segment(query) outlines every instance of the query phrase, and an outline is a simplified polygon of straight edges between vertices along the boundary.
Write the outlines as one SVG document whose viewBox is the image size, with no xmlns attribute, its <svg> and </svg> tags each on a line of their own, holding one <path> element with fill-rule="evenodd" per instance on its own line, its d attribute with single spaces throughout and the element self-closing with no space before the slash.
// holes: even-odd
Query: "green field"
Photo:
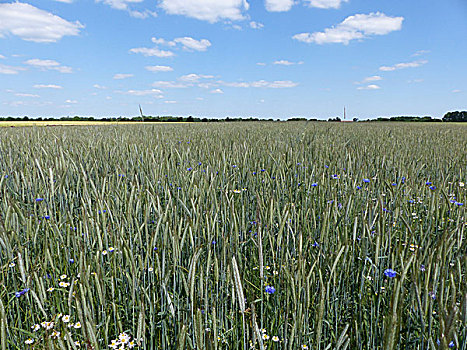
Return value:
<svg viewBox="0 0 467 350">
<path fill-rule="evenodd" d="M 93 349 L 128 348 L 159 349 L 467 349 L 467 192 L 467 127 L 463 125 L 408 123 L 264 123 L 246 123 L 74 126 L 47 128 L 0 128 L 0 349 Z"/>
</svg>

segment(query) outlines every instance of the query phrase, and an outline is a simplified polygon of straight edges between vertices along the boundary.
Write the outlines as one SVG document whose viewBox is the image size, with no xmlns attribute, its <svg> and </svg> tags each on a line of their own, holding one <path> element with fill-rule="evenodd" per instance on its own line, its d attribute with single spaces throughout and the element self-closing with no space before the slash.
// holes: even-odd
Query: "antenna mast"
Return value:
<svg viewBox="0 0 467 350">
<path fill-rule="evenodd" d="M 346 109 L 344 105 L 344 111 L 343 118 L 345 121 L 346 117 Z"/>
</svg>

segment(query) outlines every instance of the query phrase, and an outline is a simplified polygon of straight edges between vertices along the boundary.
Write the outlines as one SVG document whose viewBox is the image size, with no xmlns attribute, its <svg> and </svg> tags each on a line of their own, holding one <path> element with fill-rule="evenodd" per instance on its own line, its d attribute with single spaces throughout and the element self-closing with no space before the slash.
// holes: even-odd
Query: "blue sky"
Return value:
<svg viewBox="0 0 467 350">
<path fill-rule="evenodd" d="M 210 117 L 237 117 L 284 118 L 296 116 L 327 118 L 341 115 L 343 107 L 347 107 L 347 117 L 365 119 L 380 116 L 409 115 L 429 115 L 441 118 L 447 110 L 467 110 L 467 0 L 425 0 L 190 0 L 38 0 L 0 1 L 0 116 L 53 116 L 82 115 L 99 117 L 108 116 L 136 116 L 141 103 L 145 114 Z"/>
</svg>

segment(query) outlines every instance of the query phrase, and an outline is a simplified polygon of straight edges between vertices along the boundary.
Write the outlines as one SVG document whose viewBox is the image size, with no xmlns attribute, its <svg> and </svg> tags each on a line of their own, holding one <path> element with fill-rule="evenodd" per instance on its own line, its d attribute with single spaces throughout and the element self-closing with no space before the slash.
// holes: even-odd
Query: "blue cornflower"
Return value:
<svg viewBox="0 0 467 350">
<path fill-rule="evenodd" d="M 236 165 L 231 166 L 234 168 L 235 168 L 238 166 Z"/>
<path fill-rule="evenodd" d="M 125 177 L 125 175 L 124 174 L 120 174 L 117 176 L 121 177 Z"/>
<path fill-rule="evenodd" d="M 31 289 L 28 288 L 26 288 L 21 291 L 15 293 L 15 297 L 19 298 L 20 297 L 25 294 Z"/>
<path fill-rule="evenodd" d="M 363 182 L 366 183 L 370 183 L 370 179 L 363 179 Z"/>
<path fill-rule="evenodd" d="M 153 250 L 156 251 L 159 249 L 156 247 L 155 246 Z"/>
<path fill-rule="evenodd" d="M 38 199 L 37 197 L 35 201 L 37 202 L 41 202 L 45 199 L 39 197 Z"/>
<path fill-rule="evenodd" d="M 408 200 L 409 203 L 412 204 L 414 203 L 414 200 Z"/>
<path fill-rule="evenodd" d="M 186 169 L 188 170 L 186 171 L 191 171 L 193 169 L 190 167 Z"/>
<path fill-rule="evenodd" d="M 329 168 L 329 166 L 327 165 L 325 165 L 325 168 Z"/>
<path fill-rule="evenodd" d="M 451 341 L 448 346 L 450 347 L 448 348 L 453 348 L 455 345 L 453 341 Z"/>
<path fill-rule="evenodd" d="M 358 186 L 356 187 L 358 190 L 362 188 L 361 186 Z"/>
<path fill-rule="evenodd" d="M 6 178 L 8 178 L 8 175 L 3 176 Z"/>
<path fill-rule="evenodd" d="M 272 294 L 276 292 L 274 291 L 276 291 L 274 287 L 270 286 L 266 286 L 265 288 L 265 292 L 269 294 Z"/>
<path fill-rule="evenodd" d="M 254 175 L 256 175 L 256 172 L 251 173 Z"/>
<path fill-rule="evenodd" d="M 212 245 L 215 245 L 217 243 L 214 239 L 212 242 Z"/>
<path fill-rule="evenodd" d="M 435 190 L 436 188 L 437 187 L 433 185 L 429 187 L 431 191 L 432 190 Z"/>
<path fill-rule="evenodd" d="M 427 187 L 428 186 L 432 185 L 432 182 L 428 181 L 426 183 Z"/>
<path fill-rule="evenodd" d="M 261 172 L 265 172 L 265 169 L 261 169 Z"/>
<path fill-rule="evenodd" d="M 407 178 L 403 177 L 402 178 L 401 182 L 404 184 L 406 179 Z"/>
<path fill-rule="evenodd" d="M 47 220 L 51 219 L 50 218 L 50 216 L 48 215 L 44 215 L 46 216 L 41 217 Z"/>
<path fill-rule="evenodd" d="M 384 272 L 384 274 L 386 277 L 393 278 L 395 277 L 397 273 L 395 273 L 397 272 L 391 269 L 386 269 Z"/>
<path fill-rule="evenodd" d="M 202 165 L 202 162 L 198 162 L 198 165 Z"/>
<path fill-rule="evenodd" d="M 313 187 L 317 187 L 318 185 L 318 183 L 312 183 L 311 186 Z"/>
<path fill-rule="evenodd" d="M 74 263 L 74 259 L 72 258 L 70 258 L 69 261 L 72 265 Z"/>
<path fill-rule="evenodd" d="M 311 245 L 314 247 L 319 247 L 318 241 L 317 243 L 316 241 Z"/>
<path fill-rule="evenodd" d="M 424 272 L 426 270 L 425 265 L 421 265 L 420 267 L 420 271 Z"/>
<path fill-rule="evenodd" d="M 465 203 L 458 202 L 454 203 L 458 206 L 463 206 L 464 204 Z"/>
<path fill-rule="evenodd" d="M 392 183 L 392 186 L 397 186 L 397 183 Z"/>
<path fill-rule="evenodd" d="M 390 211 L 386 208 L 383 208 L 384 213 L 385 212 L 389 212 Z"/>
</svg>

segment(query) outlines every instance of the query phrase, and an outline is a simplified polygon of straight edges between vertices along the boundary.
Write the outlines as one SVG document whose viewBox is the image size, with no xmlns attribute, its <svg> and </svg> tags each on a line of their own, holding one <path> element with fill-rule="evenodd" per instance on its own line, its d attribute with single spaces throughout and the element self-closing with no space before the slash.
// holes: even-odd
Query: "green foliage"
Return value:
<svg viewBox="0 0 467 350">
<path fill-rule="evenodd" d="M 451 340 L 459 350 L 467 347 L 467 270 L 466 211 L 466 204 L 467 130 L 463 125 L 348 123 L 251 123 L 216 123 L 0 129 L 0 349 L 72 349 L 77 340 L 83 349 L 105 349 L 122 331 L 132 336 L 142 349 L 243 349 L 247 348 L 290 349 L 373 349 L 437 349 L 447 349 Z M 37 332 L 30 328 L 45 321 L 54 322 L 53 329 L 61 334 L 57 337 L 41 325 Z M 385 269 L 396 270 L 396 278 L 385 277 Z M 24 343 L 29 337 L 35 341 L 31 346 Z M 59 314 L 71 316 L 66 323 Z M 14 293 L 30 288 L 19 297 Z"/>
<path fill-rule="evenodd" d="M 467 122 L 467 111 L 463 111 L 459 112 L 460 111 L 457 111 L 453 112 L 449 112 L 444 115 L 443 120 L 445 122 Z"/>
</svg>

